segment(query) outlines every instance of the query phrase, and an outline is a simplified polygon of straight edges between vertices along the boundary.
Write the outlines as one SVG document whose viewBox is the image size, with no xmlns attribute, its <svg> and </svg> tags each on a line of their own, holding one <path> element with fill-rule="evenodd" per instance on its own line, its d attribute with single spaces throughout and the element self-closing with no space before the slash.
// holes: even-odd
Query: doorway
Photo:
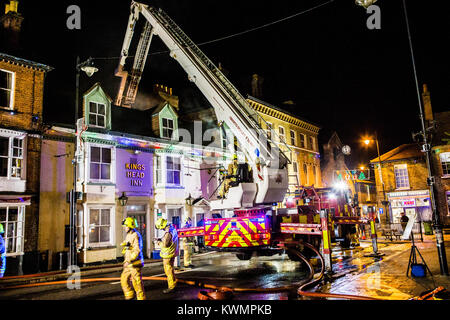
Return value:
<svg viewBox="0 0 450 320">
<path fill-rule="evenodd" d="M 137 227 L 137 231 L 141 234 L 143 246 L 143 253 L 145 258 L 149 258 L 147 256 L 147 246 L 146 213 L 146 206 L 144 205 L 128 205 L 126 208 L 127 213 L 127 217 L 131 217 L 135 219 L 136 219 L 138 225 Z"/>
</svg>

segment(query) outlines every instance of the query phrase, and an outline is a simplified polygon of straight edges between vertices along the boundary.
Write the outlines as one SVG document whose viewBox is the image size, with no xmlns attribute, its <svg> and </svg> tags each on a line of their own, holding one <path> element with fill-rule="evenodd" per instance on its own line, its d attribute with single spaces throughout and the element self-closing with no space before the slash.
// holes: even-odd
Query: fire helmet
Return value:
<svg viewBox="0 0 450 320">
<path fill-rule="evenodd" d="M 133 229 L 137 228 L 138 226 L 136 219 L 131 217 L 128 217 L 122 221 L 122 225 L 130 228 Z"/>
<path fill-rule="evenodd" d="M 168 221 L 167 220 L 163 218 L 159 218 L 156 222 L 155 228 L 156 227 L 157 229 L 161 229 L 161 230 L 166 228 L 168 224 Z"/>
</svg>

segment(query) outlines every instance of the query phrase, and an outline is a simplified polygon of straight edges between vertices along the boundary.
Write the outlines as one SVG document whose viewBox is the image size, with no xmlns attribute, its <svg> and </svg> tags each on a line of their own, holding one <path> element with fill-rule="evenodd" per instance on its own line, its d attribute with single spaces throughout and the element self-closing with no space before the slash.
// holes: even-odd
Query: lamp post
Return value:
<svg viewBox="0 0 450 320">
<path fill-rule="evenodd" d="M 379 167 L 378 166 L 380 182 L 382 187 L 383 199 L 381 202 L 383 206 L 384 210 L 386 214 L 386 219 L 390 228 L 391 223 L 391 220 L 388 208 L 389 201 L 386 201 L 386 196 L 384 183 L 382 175 L 382 164 L 379 147 L 379 142 L 376 134 L 375 139 L 365 139 L 364 142 L 368 146 L 371 142 L 375 142 L 376 144 Z"/>
<path fill-rule="evenodd" d="M 69 243 L 68 266 L 72 266 L 77 264 L 76 247 L 76 223 L 77 201 L 77 194 L 76 190 L 77 184 L 77 136 L 76 134 L 75 138 L 74 149 L 74 159 L 72 160 L 73 170 L 73 188 L 70 194 L 70 206 L 69 229 Z M 88 77 L 90 77 L 99 70 L 93 65 L 93 59 L 89 58 L 85 61 L 80 63 L 80 59 L 81 58 L 77 57 L 76 66 L 76 80 L 75 103 L 75 132 L 77 135 L 77 124 L 78 119 L 79 103 L 79 85 L 80 71 L 84 71 Z"/>
<path fill-rule="evenodd" d="M 418 134 L 422 139 L 422 151 L 425 155 L 428 177 L 427 178 L 427 183 L 429 187 L 430 197 L 433 219 L 433 225 L 435 233 L 437 247 L 440 266 L 441 275 L 449 275 L 446 254 L 444 242 L 442 226 L 439 213 L 436 204 L 437 191 L 435 187 L 435 181 L 432 163 L 431 145 L 427 136 L 428 132 L 426 127 L 418 81 L 417 73 L 409 23 L 405 0 L 402 1 L 408 38 L 411 60 L 413 69 L 419 108 L 419 116 L 420 118 L 422 131 Z M 375 2 L 377 0 L 355 0 L 356 4 L 360 5 L 366 8 Z"/>
</svg>

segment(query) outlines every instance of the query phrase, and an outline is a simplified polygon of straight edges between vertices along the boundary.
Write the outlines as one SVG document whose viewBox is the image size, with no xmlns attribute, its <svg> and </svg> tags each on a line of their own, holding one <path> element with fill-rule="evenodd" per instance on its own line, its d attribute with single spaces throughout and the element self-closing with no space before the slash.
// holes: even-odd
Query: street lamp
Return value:
<svg viewBox="0 0 450 320">
<path fill-rule="evenodd" d="M 440 268 L 441 275 L 449 275 L 446 254 L 442 226 L 439 213 L 436 204 L 437 191 L 435 187 L 434 169 L 432 163 L 431 145 L 428 140 L 427 133 L 420 92 L 415 61 L 408 16 L 406 6 L 405 0 L 402 1 L 404 13 L 411 59 L 414 75 L 417 95 L 419 108 L 419 115 L 420 117 L 422 130 L 419 134 L 423 140 L 422 150 L 425 154 L 428 175 L 427 179 L 427 183 L 429 187 L 430 195 L 430 201 L 433 217 L 433 224 L 435 232 Z M 356 0 L 355 3 L 366 8 L 375 2 L 377 0 Z"/>
<path fill-rule="evenodd" d="M 121 197 L 118 198 L 119 201 L 122 207 L 125 207 L 126 206 L 128 201 L 128 197 L 126 195 L 124 191 L 121 196 Z"/>
<path fill-rule="evenodd" d="M 70 240 L 69 245 L 68 266 L 72 266 L 77 264 L 76 249 L 76 223 L 77 201 L 77 194 L 76 190 L 77 184 L 77 137 L 75 137 L 74 150 L 74 159 L 72 160 L 73 168 L 73 188 L 71 193 L 70 202 L 70 206 L 69 229 L 70 229 L 69 236 Z M 99 70 L 94 66 L 92 57 L 89 57 L 85 62 L 80 62 L 80 58 L 77 56 L 76 67 L 76 80 L 75 103 L 75 131 L 77 134 L 77 125 L 79 106 L 79 80 L 81 71 L 85 72 L 88 77 L 90 77 Z"/>
<path fill-rule="evenodd" d="M 384 183 L 382 175 L 382 163 L 379 148 L 379 143 L 376 135 L 375 139 L 364 138 L 363 143 L 368 146 L 371 142 L 375 142 L 376 144 L 378 159 L 379 164 L 378 165 L 380 182 L 382 187 L 383 199 L 381 202 L 384 208 L 384 210 L 386 214 L 386 219 L 388 223 L 388 224 L 390 228 L 391 222 L 390 216 L 389 212 L 388 207 L 389 202 L 386 199 L 386 197 Z"/>
</svg>

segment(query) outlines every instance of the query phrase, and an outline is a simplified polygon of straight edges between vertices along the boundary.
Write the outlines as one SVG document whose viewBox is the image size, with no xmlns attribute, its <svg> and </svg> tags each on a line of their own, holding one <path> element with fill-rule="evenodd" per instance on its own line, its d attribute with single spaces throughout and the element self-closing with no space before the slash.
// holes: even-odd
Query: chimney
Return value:
<svg viewBox="0 0 450 320">
<path fill-rule="evenodd" d="M 257 74 L 253 74 L 252 79 L 251 86 L 252 84 L 252 96 L 256 98 L 262 98 L 262 84 L 264 79 Z"/>
<path fill-rule="evenodd" d="M 433 121 L 433 114 L 432 109 L 430 96 L 430 92 L 429 92 L 426 84 L 423 84 L 423 91 L 422 96 L 424 107 L 424 112 L 425 120 L 428 121 Z"/>
<path fill-rule="evenodd" d="M 3 47 L 9 49 L 13 54 L 18 52 L 20 49 L 20 35 L 23 19 L 24 19 L 20 13 L 18 13 L 18 6 L 19 2 L 11 0 L 10 3 L 5 5 L 5 14 L 0 17 L 0 39 Z"/>
</svg>

